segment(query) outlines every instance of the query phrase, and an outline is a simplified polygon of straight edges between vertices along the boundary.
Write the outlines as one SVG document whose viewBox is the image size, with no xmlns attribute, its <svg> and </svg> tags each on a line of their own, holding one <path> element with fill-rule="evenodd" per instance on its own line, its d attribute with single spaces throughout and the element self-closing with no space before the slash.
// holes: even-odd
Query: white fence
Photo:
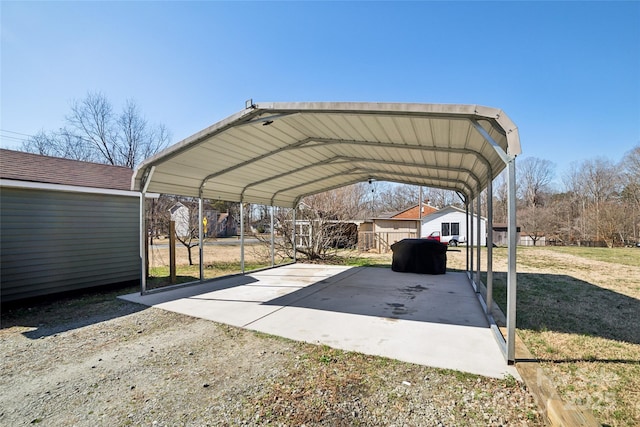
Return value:
<svg viewBox="0 0 640 427">
<path fill-rule="evenodd" d="M 369 232 L 358 232 L 358 249 L 363 252 L 367 251 L 374 250 L 380 253 L 385 253 L 391 251 L 390 246 L 394 243 L 407 238 L 417 238 L 417 232 L 375 232 L 371 231 Z"/>
</svg>

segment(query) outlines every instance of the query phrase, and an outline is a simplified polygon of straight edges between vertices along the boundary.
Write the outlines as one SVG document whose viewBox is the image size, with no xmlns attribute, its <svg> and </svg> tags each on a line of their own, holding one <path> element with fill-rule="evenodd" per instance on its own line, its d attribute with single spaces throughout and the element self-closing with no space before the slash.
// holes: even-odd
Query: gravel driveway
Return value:
<svg viewBox="0 0 640 427">
<path fill-rule="evenodd" d="M 532 398 L 523 385 L 511 378 L 497 380 L 451 371 L 442 370 L 292 341 L 118 300 L 115 295 L 136 291 L 126 288 L 118 292 L 94 294 L 2 310 L 0 336 L 0 425 L 93 426 L 207 426 L 273 425 L 342 426 L 467 426 L 488 425 L 540 426 L 542 422 Z"/>
</svg>

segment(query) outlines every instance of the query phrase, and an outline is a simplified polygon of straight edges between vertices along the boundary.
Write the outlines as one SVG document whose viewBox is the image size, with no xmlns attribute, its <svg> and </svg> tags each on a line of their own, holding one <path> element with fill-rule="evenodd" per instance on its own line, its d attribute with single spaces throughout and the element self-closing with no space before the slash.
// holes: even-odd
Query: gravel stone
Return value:
<svg viewBox="0 0 640 427">
<path fill-rule="evenodd" d="M 0 425 L 91 426 L 138 425 L 169 426 L 382 426 L 543 426 L 532 397 L 521 383 L 437 369 L 282 339 L 161 310 L 139 306 L 107 296 L 78 304 L 78 300 L 43 303 L 30 309 L 3 310 L 0 334 Z"/>
</svg>

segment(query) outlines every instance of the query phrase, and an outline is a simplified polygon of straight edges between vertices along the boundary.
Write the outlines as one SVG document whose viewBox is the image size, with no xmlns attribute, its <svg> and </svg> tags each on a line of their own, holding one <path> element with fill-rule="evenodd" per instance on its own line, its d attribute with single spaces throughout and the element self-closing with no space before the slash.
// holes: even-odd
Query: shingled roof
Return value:
<svg viewBox="0 0 640 427">
<path fill-rule="evenodd" d="M 126 167 L 101 164 L 47 156 L 4 149 L 0 149 L 0 178 L 4 179 L 95 188 L 122 190 L 130 191 L 131 187 L 132 170 Z"/>
<path fill-rule="evenodd" d="M 400 212 L 396 214 L 391 217 L 393 219 L 416 219 L 420 218 L 437 211 L 438 209 L 427 204 L 423 204 L 423 208 L 420 216 L 419 210 L 419 206 L 417 205 Z"/>
</svg>

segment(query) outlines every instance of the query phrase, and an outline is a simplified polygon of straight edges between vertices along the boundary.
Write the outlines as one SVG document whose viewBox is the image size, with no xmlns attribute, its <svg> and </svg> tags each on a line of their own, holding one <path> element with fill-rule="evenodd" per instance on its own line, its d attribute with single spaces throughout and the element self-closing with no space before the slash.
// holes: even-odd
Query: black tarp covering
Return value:
<svg viewBox="0 0 640 427">
<path fill-rule="evenodd" d="M 434 240 L 424 239 L 404 239 L 391 245 L 393 253 L 392 266 L 392 270 L 398 272 L 408 272 L 424 274 L 446 274 L 446 261 L 447 245 Z"/>
</svg>

